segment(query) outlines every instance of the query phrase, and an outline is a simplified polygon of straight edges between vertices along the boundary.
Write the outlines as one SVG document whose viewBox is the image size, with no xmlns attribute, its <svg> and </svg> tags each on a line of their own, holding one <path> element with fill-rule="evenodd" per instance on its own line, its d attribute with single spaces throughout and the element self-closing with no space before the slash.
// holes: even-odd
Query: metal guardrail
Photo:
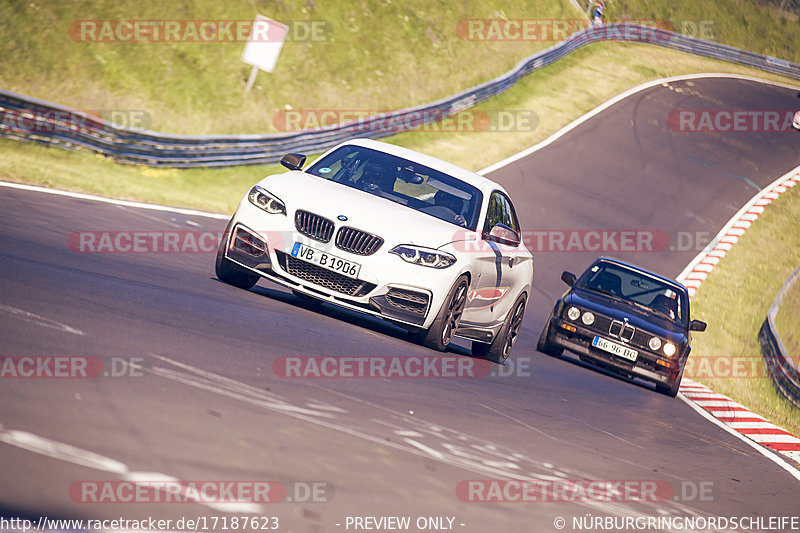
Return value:
<svg viewBox="0 0 800 533">
<path fill-rule="evenodd" d="M 759 337 L 762 353 L 767 370 L 779 391 L 796 406 L 800 409 L 800 374 L 797 366 L 788 354 L 776 327 L 775 320 L 781 304 L 786 294 L 790 288 L 800 276 L 800 265 L 792 273 L 782 286 L 768 313 L 759 333 Z"/>
<path fill-rule="evenodd" d="M 94 151 L 120 162 L 179 168 L 267 164 L 275 163 L 287 152 L 318 153 L 348 139 L 359 137 L 381 138 L 427 124 L 473 106 L 508 89 L 524 76 L 551 63 L 588 44 L 601 41 L 617 41 L 650 43 L 699 56 L 729 61 L 800 80 L 800 65 L 786 61 L 667 31 L 634 24 L 616 23 L 590 27 L 574 34 L 564 41 L 524 59 L 505 74 L 442 100 L 357 121 L 316 129 L 274 134 L 222 135 L 174 135 L 118 126 L 60 105 L 6 91 L 0 90 L 0 135 L 69 149 Z M 73 119 L 76 115 L 81 116 L 80 122 Z"/>
</svg>

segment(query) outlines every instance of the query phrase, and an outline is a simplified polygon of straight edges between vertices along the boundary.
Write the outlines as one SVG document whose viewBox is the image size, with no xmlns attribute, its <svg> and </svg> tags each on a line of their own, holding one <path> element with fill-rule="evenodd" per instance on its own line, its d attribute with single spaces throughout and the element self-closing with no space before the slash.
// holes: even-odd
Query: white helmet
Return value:
<svg viewBox="0 0 800 533">
<path fill-rule="evenodd" d="M 794 115 L 793 123 L 793 127 L 797 130 L 800 131 L 800 111 L 797 111 Z"/>
</svg>

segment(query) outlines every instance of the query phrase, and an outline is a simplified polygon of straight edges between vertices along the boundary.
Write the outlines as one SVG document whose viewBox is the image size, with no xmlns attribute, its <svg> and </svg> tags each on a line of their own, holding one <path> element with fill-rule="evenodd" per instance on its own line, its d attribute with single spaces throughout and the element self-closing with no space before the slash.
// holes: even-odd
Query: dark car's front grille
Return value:
<svg viewBox="0 0 800 533">
<path fill-rule="evenodd" d="M 429 301 L 429 296 L 424 293 L 396 288 L 391 288 L 386 294 L 386 301 L 395 307 L 414 313 L 421 315 L 425 315 Z"/>
<path fill-rule="evenodd" d="M 283 252 L 276 252 L 280 267 L 290 274 L 306 281 L 333 291 L 352 296 L 362 296 L 367 294 L 377 286 L 361 280 L 351 278 L 296 258 Z"/>
<path fill-rule="evenodd" d="M 627 342 L 631 341 L 633 337 L 635 332 L 635 328 L 627 323 L 617 320 L 613 320 L 609 328 L 609 333 L 612 337 L 616 337 L 621 339 Z"/>
<path fill-rule="evenodd" d="M 339 248 L 354 254 L 365 256 L 372 255 L 381 247 L 384 242 L 382 238 L 354 228 L 348 227 L 342 227 L 338 231 L 335 244 Z"/>
<path fill-rule="evenodd" d="M 307 211 L 297 210 L 295 216 L 295 225 L 298 231 L 304 235 L 321 242 L 326 243 L 330 241 L 333 234 L 334 224 L 331 220 L 316 214 Z"/>
</svg>

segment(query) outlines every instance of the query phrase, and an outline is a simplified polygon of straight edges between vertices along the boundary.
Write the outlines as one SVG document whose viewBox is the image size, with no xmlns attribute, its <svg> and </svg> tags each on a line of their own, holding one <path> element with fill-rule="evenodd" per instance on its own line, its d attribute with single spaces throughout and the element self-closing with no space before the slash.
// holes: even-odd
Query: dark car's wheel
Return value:
<svg viewBox="0 0 800 533">
<path fill-rule="evenodd" d="M 658 393 L 664 394 L 670 397 L 676 397 L 677 393 L 678 393 L 683 374 L 683 370 L 682 368 L 679 374 L 669 385 L 656 384 L 655 389 Z"/>
<path fill-rule="evenodd" d="M 216 258 L 215 269 L 216 275 L 221 281 L 239 288 L 246 289 L 252 288 L 257 282 L 260 276 L 256 274 L 249 272 L 227 259 L 224 254 L 230 238 L 230 234 L 233 220 L 231 220 L 226 228 L 225 232 L 219 246 Z"/>
<path fill-rule="evenodd" d="M 504 363 L 510 354 L 512 348 L 518 337 L 523 319 L 526 306 L 526 297 L 523 293 L 518 299 L 507 316 L 501 329 L 490 344 L 474 341 L 472 344 L 472 351 L 473 355 L 487 358 L 491 361 L 500 364 Z"/>
<path fill-rule="evenodd" d="M 468 279 L 466 275 L 462 275 L 456 281 L 432 325 L 429 329 L 419 332 L 418 339 L 424 346 L 440 351 L 444 351 L 452 340 L 460 322 L 467 299 L 468 287 Z"/>
<path fill-rule="evenodd" d="M 563 348 L 554 343 L 553 334 L 551 330 L 551 316 L 544 326 L 537 343 L 537 350 L 548 355 L 555 356 L 560 356 L 563 352 Z"/>
</svg>

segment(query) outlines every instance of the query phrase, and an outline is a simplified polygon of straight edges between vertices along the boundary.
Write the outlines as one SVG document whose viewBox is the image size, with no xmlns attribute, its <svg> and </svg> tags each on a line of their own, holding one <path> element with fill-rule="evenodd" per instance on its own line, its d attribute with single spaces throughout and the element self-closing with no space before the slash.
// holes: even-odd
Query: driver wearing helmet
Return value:
<svg viewBox="0 0 800 533">
<path fill-rule="evenodd" d="M 374 194 L 379 194 L 382 192 L 393 192 L 396 179 L 388 173 L 386 169 L 377 163 L 373 162 L 369 162 L 365 164 L 359 183 L 364 191 Z"/>
</svg>

